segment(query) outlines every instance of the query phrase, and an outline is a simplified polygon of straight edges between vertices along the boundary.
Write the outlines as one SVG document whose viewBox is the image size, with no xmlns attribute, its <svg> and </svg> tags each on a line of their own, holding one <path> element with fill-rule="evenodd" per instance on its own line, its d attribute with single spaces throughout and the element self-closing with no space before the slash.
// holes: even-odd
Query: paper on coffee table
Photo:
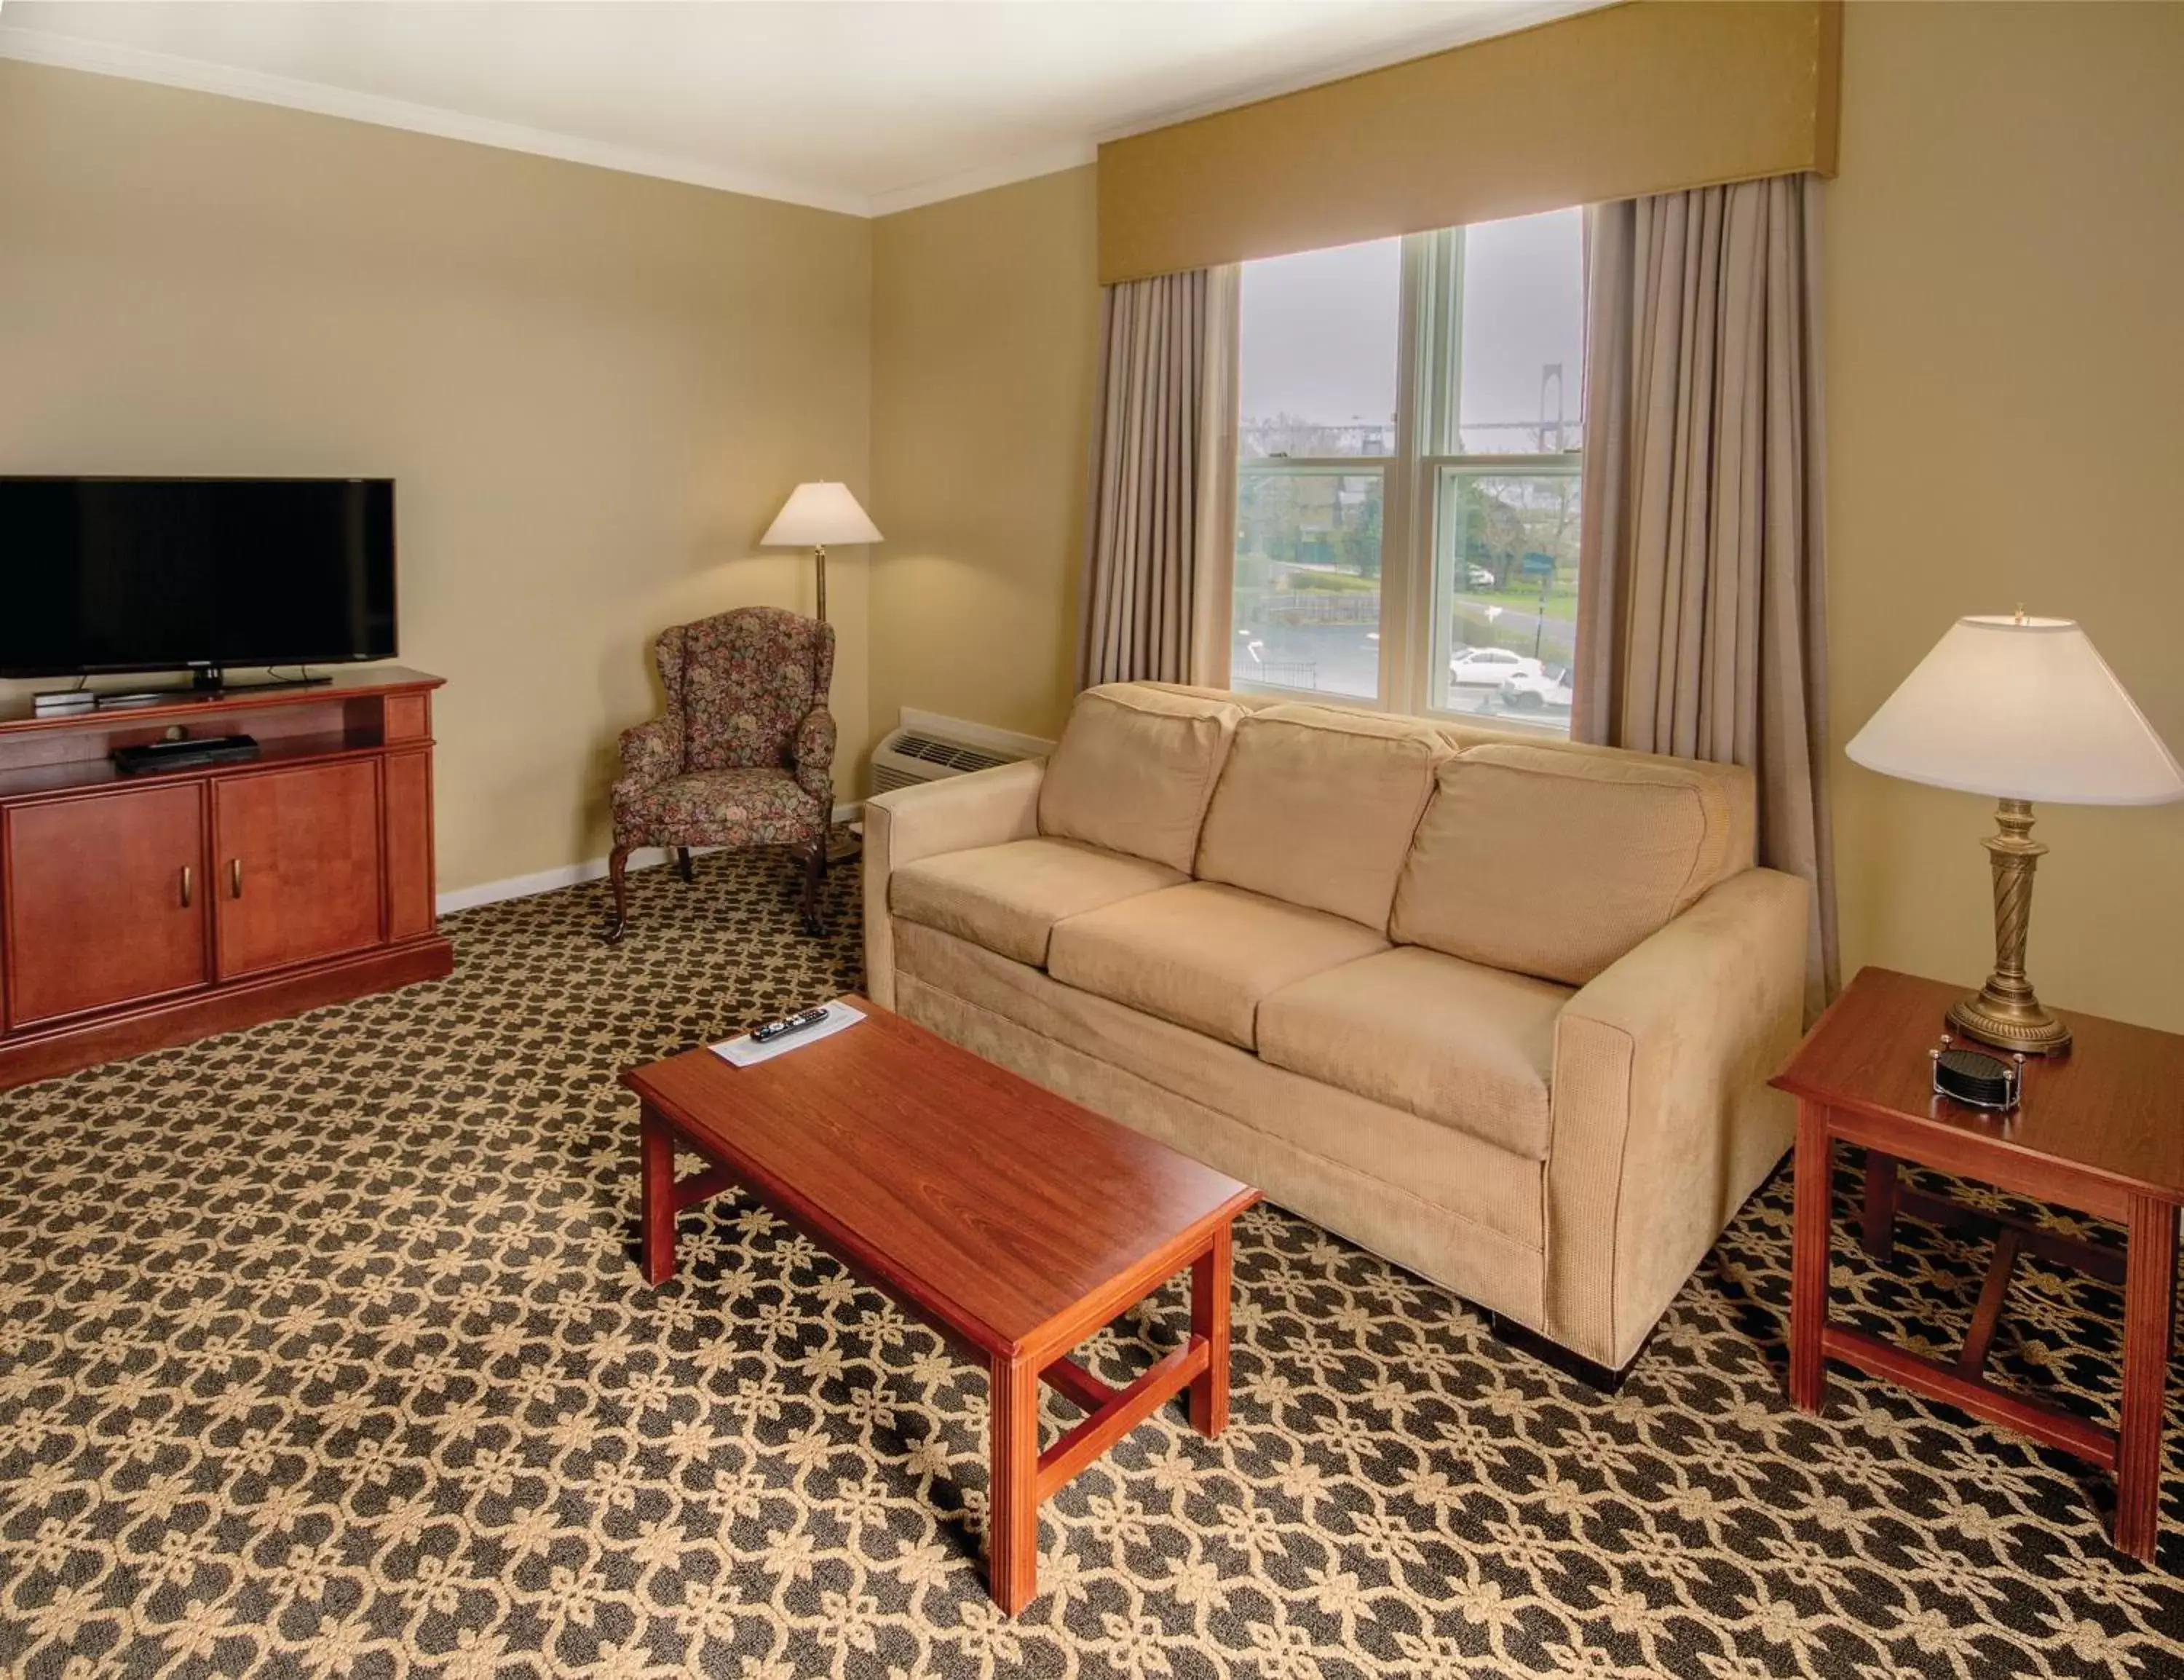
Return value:
<svg viewBox="0 0 2184 1680">
<path fill-rule="evenodd" d="M 754 1044 L 747 1033 L 710 1047 L 715 1054 L 737 1067 L 752 1066 L 833 1035 L 864 1019 L 863 1012 L 839 999 L 824 1005 L 827 1019 L 816 1024 L 764 1044 Z"/>
</svg>

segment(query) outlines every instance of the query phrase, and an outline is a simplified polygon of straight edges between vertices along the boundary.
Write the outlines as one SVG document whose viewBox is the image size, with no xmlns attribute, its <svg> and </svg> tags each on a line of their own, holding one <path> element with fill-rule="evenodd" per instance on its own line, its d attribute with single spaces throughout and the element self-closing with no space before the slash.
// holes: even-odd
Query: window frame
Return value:
<svg viewBox="0 0 2184 1680">
<path fill-rule="evenodd" d="M 1234 670 L 1234 606 L 1230 605 L 1231 686 L 1334 707 L 1392 712 L 1440 721 L 1479 721 L 1480 715 L 1434 705 L 1434 674 L 1448 659 L 1446 629 L 1435 609 L 1435 567 L 1440 543 L 1438 493 L 1444 470 L 1583 479 L 1584 447 L 1517 454 L 1423 451 L 1424 433 L 1433 429 L 1442 441 L 1462 441 L 1456 422 L 1462 385 L 1464 229 L 1451 228 L 1403 236 L 1400 274 L 1395 453 L 1391 454 L 1238 459 L 1239 480 L 1250 472 L 1380 473 L 1382 491 L 1378 694 L 1371 699 L 1327 691 L 1240 682 Z M 1531 719 L 1520 713 L 1496 713 L 1490 726 L 1564 737 L 1568 723 Z M 1583 378 L 1580 367 L 1578 426 L 1583 437 Z"/>
</svg>

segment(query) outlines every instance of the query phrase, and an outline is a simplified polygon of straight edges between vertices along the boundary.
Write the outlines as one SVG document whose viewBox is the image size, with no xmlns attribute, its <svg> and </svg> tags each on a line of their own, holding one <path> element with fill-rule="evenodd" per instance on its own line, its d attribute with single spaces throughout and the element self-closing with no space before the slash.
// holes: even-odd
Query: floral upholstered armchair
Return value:
<svg viewBox="0 0 2184 1680">
<path fill-rule="evenodd" d="M 690 847 L 778 845 L 796 848 L 805 862 L 803 919 L 807 933 L 823 932 L 819 909 L 833 799 L 831 770 L 838 729 L 827 705 L 833 663 L 834 631 L 829 624 L 779 609 L 752 606 L 667 630 L 655 642 L 655 657 L 667 698 L 666 715 L 622 732 L 619 741 L 623 771 L 612 789 L 614 843 L 610 865 L 614 906 L 605 936 L 610 943 L 621 937 L 627 923 L 626 861 L 631 848 L 648 846 L 675 848 L 683 881 L 691 880 Z"/>
</svg>

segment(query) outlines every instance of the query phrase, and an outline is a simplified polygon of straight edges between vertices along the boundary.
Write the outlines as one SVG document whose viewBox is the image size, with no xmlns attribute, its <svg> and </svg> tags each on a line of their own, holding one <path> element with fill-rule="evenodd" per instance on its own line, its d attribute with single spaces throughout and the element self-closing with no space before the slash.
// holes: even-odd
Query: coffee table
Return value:
<svg viewBox="0 0 2184 1680">
<path fill-rule="evenodd" d="M 1038 1506 L 1176 1394 L 1188 1389 L 1190 1422 L 1209 1438 L 1226 1427 L 1233 1219 L 1261 1199 L 1256 1190 L 1045 1090 L 862 999 L 851 999 L 867 1020 L 755 1066 L 738 1069 L 705 1049 L 626 1071 L 621 1081 L 641 1098 L 642 1269 L 655 1286 L 674 1272 L 676 1214 L 739 1184 L 988 1366 L 989 1382 L 989 1586 L 1002 1610 L 1013 1616 L 1036 1594 Z M 1115 1389 L 1070 1357 L 1072 1349 L 1187 1266 L 1192 1273 L 1190 1336 L 1128 1386 Z M 1039 1441 L 1039 1384 L 1043 1381 L 1088 1414 L 1043 1452 Z M 707 1170 L 677 1182 L 673 1160 L 678 1148 L 704 1157 Z"/>
<path fill-rule="evenodd" d="M 2059 1012 L 2074 1032 L 2068 1054 L 2029 1060 L 2020 1107 L 2008 1114 L 1981 1110 L 1932 1093 L 1929 1051 L 1947 1028 L 1946 1010 L 1968 988 L 1877 968 L 1865 968 L 1838 997 L 1773 1083 L 1797 1097 L 1789 1394 L 1795 1405 L 1816 1411 L 1825 1404 L 1825 1360 L 1843 1362 L 2092 1462 L 2116 1476 L 2115 1546 L 2148 1563 L 2156 1551 L 2165 1382 L 2171 1344 L 2180 1206 L 2184 1206 L 2184 1037 L 2078 1013 Z M 1867 1150 L 1861 1240 L 1869 1253 L 1886 1260 L 1897 1215 L 1995 1233 L 1993 1257 L 1962 1353 L 1948 1365 L 1929 1360 L 1828 1316 L 1832 1146 L 1840 1140 Z M 2122 1390 L 2116 1429 L 1987 1381 L 1982 1374 L 2018 1256 L 2030 1253 L 2124 1287 Z M 2124 1254 L 2003 1215 L 1980 1210 L 1902 1185 L 1897 1168 L 1908 1161 L 2119 1222 L 2126 1232 Z"/>
</svg>

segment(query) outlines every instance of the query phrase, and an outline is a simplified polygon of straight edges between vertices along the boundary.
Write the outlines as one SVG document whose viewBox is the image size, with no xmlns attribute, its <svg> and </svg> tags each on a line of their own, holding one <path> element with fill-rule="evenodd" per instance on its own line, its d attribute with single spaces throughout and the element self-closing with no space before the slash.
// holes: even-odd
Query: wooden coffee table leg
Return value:
<svg viewBox="0 0 2184 1680">
<path fill-rule="evenodd" d="M 1039 1375 L 1032 1362 L 996 1355 L 989 1364 L 989 1587 L 993 1597 L 1007 1616 L 1017 1615 L 1035 1594 L 1038 1557 Z"/>
<path fill-rule="evenodd" d="M 1788 1391 L 1793 1405 L 1808 1410 L 1819 1410 L 1825 1397 L 1821 1334 L 1826 1321 L 1831 1192 L 1831 1147 L 1825 1105 L 1806 1099 L 1799 1102 L 1793 1177 L 1794 1220 L 1791 1338 Z"/>
<path fill-rule="evenodd" d="M 648 1106 L 642 1111 L 640 1135 L 642 1271 L 648 1283 L 657 1286 L 668 1281 L 674 1273 L 676 1203 L 674 1191 L 675 1143 L 673 1131 Z"/>
<path fill-rule="evenodd" d="M 1189 1414 L 1193 1427 L 1208 1438 L 1217 1437 L 1227 1426 L 1228 1410 L 1229 1349 L 1232 1289 L 1232 1232 L 1225 1223 L 1216 1232 L 1206 1251 L 1192 1265 L 1192 1335 L 1205 1338 L 1209 1350 L 1206 1369 L 1189 1388 Z"/>
<path fill-rule="evenodd" d="M 2178 1235 L 2178 1209 L 2170 1204 L 2142 1195 L 2132 1195 L 2128 1215 L 2123 1387 L 2118 1438 L 2117 1500 L 2114 1538 L 2117 1549 L 2145 1562 L 2153 1561 L 2159 1520 L 2161 1448 L 2165 1380 L 2171 1342 Z"/>
</svg>

